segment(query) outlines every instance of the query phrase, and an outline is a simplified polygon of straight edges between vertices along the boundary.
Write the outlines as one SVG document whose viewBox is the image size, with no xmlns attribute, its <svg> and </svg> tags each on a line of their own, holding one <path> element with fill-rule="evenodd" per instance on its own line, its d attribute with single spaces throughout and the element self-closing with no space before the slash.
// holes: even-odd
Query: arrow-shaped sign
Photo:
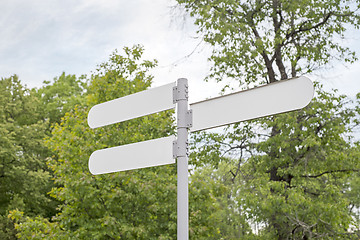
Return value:
<svg viewBox="0 0 360 240">
<path fill-rule="evenodd" d="M 190 129 L 191 132 L 195 132 L 201 130 L 208 129 L 229 124 L 258 118 L 277 114 L 300 109 L 309 104 L 314 94 L 314 87 L 312 81 L 305 77 L 294 78 L 296 79 L 285 80 L 259 87 L 222 96 L 191 104 L 190 104 L 193 114 L 193 125 Z"/>
<path fill-rule="evenodd" d="M 151 114 L 170 109 L 175 108 L 175 104 L 173 101 L 173 87 L 175 86 L 175 82 L 168 84 L 159 87 L 143 91 L 120 98 L 106 102 L 93 106 L 90 110 L 88 114 L 88 124 L 91 128 L 95 128 L 104 126 Z"/>
<path fill-rule="evenodd" d="M 176 163 L 173 157 L 173 143 L 176 137 L 172 136 L 146 141 L 125 145 L 109 148 L 98 150 L 92 153 L 89 160 L 89 170 L 94 175 L 142 168 Z"/>
</svg>

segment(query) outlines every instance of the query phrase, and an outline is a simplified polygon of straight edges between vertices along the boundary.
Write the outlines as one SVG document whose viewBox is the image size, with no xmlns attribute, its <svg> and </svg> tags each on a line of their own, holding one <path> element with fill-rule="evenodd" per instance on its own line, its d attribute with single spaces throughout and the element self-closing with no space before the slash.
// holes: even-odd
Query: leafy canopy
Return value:
<svg viewBox="0 0 360 240">
<path fill-rule="evenodd" d="M 195 24 L 199 27 L 198 31 L 203 37 L 205 41 L 213 46 L 213 53 L 210 59 L 213 63 L 212 72 L 208 78 L 220 81 L 226 76 L 241 83 L 270 83 L 278 80 L 296 76 L 313 71 L 335 59 L 339 59 L 354 63 L 357 59 L 355 52 L 344 45 L 346 37 L 345 33 L 348 28 L 359 29 L 360 19 L 359 13 L 360 1 L 356 0 L 321 0 L 317 1 L 309 0 L 252 0 L 248 1 L 228 0 L 178 0 L 177 2 L 185 8 L 195 20 Z"/>
</svg>

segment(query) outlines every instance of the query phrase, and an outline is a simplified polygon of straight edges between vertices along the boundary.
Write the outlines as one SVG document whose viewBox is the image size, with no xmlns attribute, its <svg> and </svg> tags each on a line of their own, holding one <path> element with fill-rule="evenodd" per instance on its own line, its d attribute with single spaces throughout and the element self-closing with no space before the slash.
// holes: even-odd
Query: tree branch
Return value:
<svg viewBox="0 0 360 240">
<path fill-rule="evenodd" d="M 286 34 L 286 39 L 290 39 L 289 38 L 294 36 L 301 32 L 309 31 L 313 29 L 315 29 L 325 24 L 329 20 L 332 15 L 335 15 L 335 13 L 331 12 L 329 13 L 324 15 L 324 16 L 323 20 L 315 25 L 308 27 L 304 27 L 306 24 L 310 22 L 310 20 L 305 21 L 302 23 L 301 23 L 299 28 L 298 29 L 298 30 L 293 29 L 291 32 Z"/>
<path fill-rule="evenodd" d="M 267 71 L 269 78 L 270 83 L 275 82 L 277 81 L 275 75 L 275 73 L 273 69 L 272 64 L 273 60 L 270 60 L 268 56 L 265 51 L 264 49 L 261 53 L 260 53 L 263 58 L 264 59 L 267 70 Z M 255 35 L 255 38 L 260 40 L 261 42 L 261 38 L 253 22 L 250 26 L 254 35 Z"/>
<path fill-rule="evenodd" d="M 340 169 L 338 170 L 334 170 L 326 171 L 316 175 L 302 175 L 299 177 L 310 178 L 317 178 L 322 176 L 326 174 L 336 173 L 345 172 L 360 172 L 360 170 L 358 169 Z"/>
<path fill-rule="evenodd" d="M 285 67 L 283 63 L 281 49 L 282 45 L 280 42 L 279 44 L 275 44 L 275 51 L 274 55 L 276 64 L 279 70 L 282 81 L 283 80 L 288 78 Z M 281 37 L 280 36 L 280 35 L 282 20 L 279 21 L 277 15 L 279 12 L 279 8 L 280 2 L 279 4 L 278 0 L 273 0 L 273 14 L 272 20 L 273 18 L 273 24 L 275 33 L 275 37 L 274 42 L 276 42 L 276 39 Z"/>
</svg>

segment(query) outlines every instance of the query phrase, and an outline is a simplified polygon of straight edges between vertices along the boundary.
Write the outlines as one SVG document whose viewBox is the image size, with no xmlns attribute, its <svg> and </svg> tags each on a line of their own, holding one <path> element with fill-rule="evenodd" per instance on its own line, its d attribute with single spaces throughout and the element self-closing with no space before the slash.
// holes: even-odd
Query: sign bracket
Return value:
<svg viewBox="0 0 360 240">
<path fill-rule="evenodd" d="M 173 89 L 173 102 L 174 104 L 180 101 L 181 100 L 188 100 L 188 84 L 179 84 L 179 80 L 178 82 L 178 85 L 174 86 Z"/>
<path fill-rule="evenodd" d="M 179 145 L 176 139 L 174 142 L 173 140 L 173 158 L 176 159 L 178 157 L 189 156 L 189 154 L 188 139 L 186 142 L 185 147 L 180 145 L 180 143 Z"/>
</svg>

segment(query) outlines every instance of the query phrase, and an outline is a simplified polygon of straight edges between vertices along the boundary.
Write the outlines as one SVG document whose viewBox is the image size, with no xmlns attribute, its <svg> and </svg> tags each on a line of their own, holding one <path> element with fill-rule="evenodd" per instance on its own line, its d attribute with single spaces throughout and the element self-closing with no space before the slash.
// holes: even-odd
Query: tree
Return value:
<svg viewBox="0 0 360 240">
<path fill-rule="evenodd" d="M 358 197 L 360 193 L 357 184 L 360 178 L 360 150 L 358 142 L 353 143 L 352 131 L 354 127 L 354 123 L 359 117 L 353 107 L 346 104 L 346 97 L 323 92 L 318 89 L 318 94 L 310 105 L 303 110 L 257 120 L 253 120 L 250 124 L 236 124 L 230 127 L 228 133 L 201 133 L 195 136 L 191 157 L 192 163 L 200 168 L 205 165 L 211 164 L 215 169 L 227 165 L 228 171 L 223 173 L 234 185 L 228 193 L 230 198 L 235 200 L 228 208 L 242 209 L 247 217 L 249 223 L 261 226 L 257 238 L 266 239 L 353 239 L 359 238 L 359 233 L 350 229 L 359 229 L 359 214 L 356 210 L 359 205 Z M 278 135 L 272 136 L 272 129 L 274 125 L 278 126 Z M 274 176 L 274 167 L 277 171 Z"/>
<path fill-rule="evenodd" d="M 15 233 L 13 228 L 7 218 L 8 211 L 16 208 L 31 216 L 39 215 L 48 217 L 53 215 L 56 211 L 55 208 L 56 204 L 47 194 L 51 189 L 52 185 L 51 176 L 46 165 L 45 161 L 48 151 L 44 144 L 43 139 L 45 135 L 46 126 L 45 122 L 40 120 L 38 112 L 39 101 L 33 93 L 33 91 L 23 86 L 16 75 L 8 78 L 2 78 L 0 82 L 0 170 L 0 225 L 1 229 L 0 234 L 0 239 L 13 239 Z"/>
<path fill-rule="evenodd" d="M 282 115 L 255 121 L 253 125 L 235 124 L 229 133 L 221 134 L 201 134 L 195 137 L 196 148 L 203 142 L 203 151 L 193 153 L 194 164 L 209 163 L 216 167 L 222 162 L 229 162 L 229 154 L 236 159 L 233 170 L 229 172 L 244 194 L 236 195 L 239 207 L 246 210 L 251 220 L 262 224 L 262 231 L 258 234 L 266 239 L 302 239 L 317 238 L 332 239 L 357 238 L 358 236 L 348 233 L 353 213 L 349 208 L 355 202 L 346 195 L 356 190 L 348 185 L 359 177 L 358 153 L 360 149 L 345 136 L 351 134 L 351 122 L 355 120 L 355 108 L 348 109 L 343 105 L 344 98 L 323 92 L 318 86 L 318 95 L 311 105 L 303 111 Z M 300 1 L 262 0 L 246 1 L 178 0 L 195 20 L 205 41 L 214 47 L 211 59 L 213 65 L 211 73 L 207 78 L 221 81 L 226 77 L 244 86 L 272 83 L 314 71 L 330 63 L 335 59 L 353 63 L 357 60 L 355 53 L 343 45 L 347 28 L 359 28 L 360 18 L 359 13 L 360 1 Z"/>
<path fill-rule="evenodd" d="M 31 217 L 38 216 L 49 218 L 57 213 L 56 207 L 59 202 L 49 196 L 48 193 L 53 187 L 52 173 L 46 164 L 46 158 L 54 154 L 45 146 L 44 138 L 50 135 L 53 124 L 59 123 L 62 117 L 80 101 L 82 96 L 85 92 L 85 83 L 73 76 L 63 73 L 59 78 L 55 78 L 53 82 L 48 81 L 44 82 L 44 86 L 38 89 L 29 89 L 25 86 L 23 86 L 16 75 L 8 78 L 2 78 L 0 82 L 0 88 L 1 94 L 0 101 L 1 105 L 0 110 L 1 152 L 0 179 L 1 182 L 0 191 L 1 198 L 0 203 L 0 227 L 2 230 L 0 234 L 0 239 L 14 239 L 16 232 L 12 224 L 7 217 L 9 211 L 16 209 Z"/>
<path fill-rule="evenodd" d="M 307 0 L 303 1 L 263 0 L 242 1 L 226 0 L 177 0 L 195 19 L 195 24 L 199 25 L 199 32 L 203 35 L 204 41 L 212 45 L 214 49 L 211 58 L 213 64 L 212 73 L 209 77 L 221 82 L 224 75 L 242 83 L 269 83 L 311 72 L 334 59 L 340 59 L 350 63 L 357 60 L 355 53 L 343 45 L 347 28 L 359 28 L 360 19 L 358 10 L 360 4 L 359 0 L 348 0 L 344 1 L 334 0 L 325 0 L 317 1 Z"/>
</svg>

